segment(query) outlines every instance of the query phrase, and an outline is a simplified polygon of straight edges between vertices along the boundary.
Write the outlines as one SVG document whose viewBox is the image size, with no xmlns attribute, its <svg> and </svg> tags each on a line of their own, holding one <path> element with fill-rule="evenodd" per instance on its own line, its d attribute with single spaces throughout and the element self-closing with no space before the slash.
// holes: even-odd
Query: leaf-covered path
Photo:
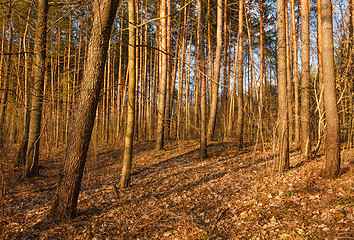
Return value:
<svg viewBox="0 0 354 240">
<path fill-rule="evenodd" d="M 62 152 L 51 152 L 42 163 L 41 176 L 24 182 L 18 181 L 18 169 L 13 170 L 9 159 L 4 168 L 5 177 L 3 211 L 0 226 L 1 237 L 7 239 L 354 239 L 354 188 L 353 184 L 354 150 L 346 150 L 342 152 L 342 175 L 336 180 L 328 180 L 321 178 L 320 172 L 323 166 L 323 157 L 318 157 L 308 162 L 303 162 L 297 151 L 292 152 L 290 161 L 293 168 L 284 174 L 275 173 L 272 169 L 275 156 L 271 149 L 261 150 L 252 145 L 238 151 L 232 142 L 214 143 L 208 147 L 209 159 L 199 160 L 198 143 L 191 141 L 177 143 L 169 143 L 164 151 L 154 151 L 154 142 L 143 142 L 135 145 L 132 184 L 129 189 L 121 191 L 114 187 L 120 175 L 122 147 L 91 148 L 79 199 L 79 217 L 63 222 L 51 222 L 46 219 L 46 214 L 49 208 L 55 192 L 55 186 L 61 163 Z"/>
</svg>

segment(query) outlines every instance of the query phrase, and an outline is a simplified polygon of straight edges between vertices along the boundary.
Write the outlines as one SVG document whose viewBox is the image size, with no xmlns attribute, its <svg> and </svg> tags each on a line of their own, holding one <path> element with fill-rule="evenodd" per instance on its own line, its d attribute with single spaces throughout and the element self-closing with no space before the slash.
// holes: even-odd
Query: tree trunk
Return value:
<svg viewBox="0 0 354 240">
<path fill-rule="evenodd" d="M 28 62 L 29 62 L 27 50 L 27 43 L 26 41 L 28 29 L 28 24 L 30 15 L 30 11 L 29 11 L 26 25 L 22 41 L 23 41 L 23 51 L 25 52 L 24 57 L 24 89 L 25 115 L 24 132 L 23 137 L 20 144 L 15 165 L 19 166 L 20 165 L 24 165 L 25 163 L 26 156 L 28 144 L 29 127 L 30 117 L 29 106 L 30 104 L 29 99 L 30 91 L 29 93 L 28 80 Z"/>
<path fill-rule="evenodd" d="M 166 130 L 165 137 L 166 141 L 171 139 L 171 129 L 170 127 L 171 123 L 172 101 L 173 95 L 173 91 L 170 90 L 174 88 L 174 85 L 172 85 L 172 72 L 171 51 L 171 1 L 168 1 L 167 12 L 167 20 L 166 31 L 167 43 L 166 48 L 167 56 L 167 64 L 166 68 L 169 69 L 165 71 L 167 71 L 166 82 L 167 80 L 166 87 L 166 109 L 165 113 L 166 117 Z"/>
<path fill-rule="evenodd" d="M 301 118 L 301 150 L 304 157 L 308 158 L 310 153 L 311 148 L 310 135 L 310 41 L 309 26 L 310 4 L 309 0 L 301 0 L 301 110 L 300 114 Z"/>
<path fill-rule="evenodd" d="M 217 40 L 216 53 L 214 62 L 215 66 L 214 71 L 213 80 L 211 84 L 212 88 L 211 95 L 210 112 L 210 116 L 208 124 L 208 128 L 207 137 L 208 140 L 212 139 L 214 133 L 216 118 L 217 109 L 218 101 L 218 91 L 219 87 L 220 69 L 220 64 L 222 48 L 222 20 L 223 22 L 222 14 L 223 10 L 222 9 L 222 5 L 223 1 L 221 0 L 217 0 L 217 37 L 216 35 Z"/>
<path fill-rule="evenodd" d="M 291 33 L 292 51 L 294 63 L 294 116 L 294 141 L 297 146 L 299 145 L 300 139 L 300 128 L 299 107 L 299 79 L 298 58 L 298 41 L 296 28 L 295 17 L 295 0 L 290 0 L 291 6 L 290 5 L 291 23 Z"/>
<path fill-rule="evenodd" d="M 258 125 L 259 129 L 261 138 L 263 139 L 262 113 L 263 113 L 263 83 L 264 79 L 263 75 L 264 67 L 264 47 L 263 24 L 263 0 L 260 0 L 260 71 L 259 79 L 260 78 L 259 100 L 259 123 L 258 121 L 259 127 Z"/>
<path fill-rule="evenodd" d="M 203 15 L 202 0 L 198 0 L 197 2 L 198 14 L 198 48 L 199 52 L 198 69 L 201 72 L 199 73 L 200 79 L 200 87 L 201 85 L 200 92 L 200 111 L 201 115 L 200 126 L 200 158 L 202 159 L 206 158 L 207 154 L 207 148 L 206 115 L 206 79 L 204 75 L 205 73 L 205 67 L 204 60 L 205 62 L 204 46 L 204 42 L 203 19 Z"/>
<path fill-rule="evenodd" d="M 159 78 L 158 111 L 157 134 L 156 149 L 163 149 L 164 145 L 164 135 L 165 113 L 166 92 L 167 74 L 167 58 L 166 54 L 167 48 L 167 41 L 166 30 L 167 26 L 166 15 L 166 0 L 162 0 L 160 7 L 160 40 L 161 38 L 159 57 L 160 55 L 159 68 Z"/>
<path fill-rule="evenodd" d="M 242 147 L 243 141 L 243 127 L 244 121 L 243 110 L 244 112 L 243 105 L 243 10 L 244 0 L 240 0 L 239 3 L 239 16 L 238 23 L 239 21 L 238 30 L 238 40 L 239 38 L 238 47 L 238 85 L 237 108 L 238 112 L 237 116 L 236 137 L 236 143 L 238 148 Z"/>
<path fill-rule="evenodd" d="M 96 111 L 103 79 L 105 62 L 106 62 L 108 45 L 112 26 L 116 15 L 118 5 L 120 1 L 103 1 L 95 0 L 93 3 L 93 22 L 91 34 L 91 41 L 89 46 L 87 60 L 77 108 L 65 155 L 64 166 L 61 172 L 56 193 L 55 199 L 49 213 L 49 217 L 56 219 L 60 219 L 68 217 L 72 217 L 76 216 L 77 202 L 88 149 L 92 133 Z"/>
<path fill-rule="evenodd" d="M 128 100 L 128 104 L 127 127 L 125 137 L 125 147 L 124 152 L 122 172 L 120 182 L 120 187 L 124 188 L 128 187 L 130 180 L 132 161 L 133 140 L 135 120 L 135 99 L 136 77 L 136 66 L 135 43 L 136 45 L 135 36 L 135 7 L 134 0 L 128 0 L 129 22 L 129 33 L 128 56 L 129 61 L 128 66 L 129 81 L 128 92 L 129 97 Z"/>
<path fill-rule="evenodd" d="M 332 15 L 332 4 L 331 0 L 321 0 L 322 16 L 323 51 L 323 59 L 327 59 L 323 63 L 324 100 L 324 103 L 326 115 L 327 131 L 325 149 L 325 156 L 326 156 L 324 172 L 324 176 L 328 178 L 336 178 L 340 172 L 340 146 L 339 125 L 338 108 L 337 106 L 336 91 L 335 70 L 334 61 L 333 30 Z"/>
<path fill-rule="evenodd" d="M 286 45 L 287 59 L 286 57 L 287 65 L 287 98 L 288 110 L 289 140 L 289 144 L 293 143 L 294 122 L 293 105 L 293 85 L 292 83 L 293 79 L 292 72 L 293 74 L 292 67 L 292 61 L 291 48 L 290 44 L 292 44 L 292 41 L 289 41 L 289 29 L 292 27 L 289 27 L 288 6 L 288 0 L 286 0 L 286 11 L 285 9 L 286 15 Z"/>
<path fill-rule="evenodd" d="M 278 159 L 277 166 L 278 171 L 284 171 L 289 169 L 289 148 L 288 129 L 287 96 L 287 76 L 286 53 L 286 24 L 285 15 L 286 7 L 285 0 L 277 0 L 277 6 L 278 28 L 278 115 L 279 127 L 278 131 L 279 149 L 279 155 Z"/>
<path fill-rule="evenodd" d="M 7 26 L 8 30 L 7 31 L 7 38 L 8 42 L 7 47 L 8 56 L 1 56 L 1 64 L 0 71 L 4 60 L 5 60 L 5 65 L 3 71 L 4 71 L 3 76 L 3 80 L 1 76 L 0 86 L 1 90 L 0 91 L 1 95 L 0 102 L 0 150 L 4 146 L 7 134 L 7 130 L 5 120 L 9 89 L 10 79 L 11 58 L 12 46 L 12 41 L 13 43 L 12 36 L 13 31 L 12 28 L 12 1 L 9 2 L 9 11 L 7 14 Z M 5 29 L 5 25 L 4 23 L 2 38 L 3 36 L 2 46 L 2 50 L 4 50 Z M 1 70 L 0 74 L 2 74 Z"/>
<path fill-rule="evenodd" d="M 324 133 L 324 115 L 323 94 L 323 54 L 322 56 L 323 49 L 322 44 L 323 40 L 322 33 L 322 15 L 321 4 L 321 0 L 317 0 L 317 6 L 318 34 L 318 39 L 317 43 L 318 47 L 318 72 L 317 101 L 317 109 L 319 118 L 318 121 L 318 139 L 316 149 L 315 151 L 318 151 L 321 146 L 323 131 Z"/>
<path fill-rule="evenodd" d="M 34 53 L 34 57 L 32 69 L 33 74 L 33 86 L 31 94 L 32 94 L 30 110 L 30 114 L 29 135 L 27 151 L 26 155 L 25 176 L 30 177 L 38 175 L 39 144 L 40 140 L 41 132 L 42 104 L 43 106 L 43 92 L 45 76 L 46 47 L 47 29 L 48 0 L 39 0 L 37 8 L 37 18 L 35 36 Z"/>
</svg>

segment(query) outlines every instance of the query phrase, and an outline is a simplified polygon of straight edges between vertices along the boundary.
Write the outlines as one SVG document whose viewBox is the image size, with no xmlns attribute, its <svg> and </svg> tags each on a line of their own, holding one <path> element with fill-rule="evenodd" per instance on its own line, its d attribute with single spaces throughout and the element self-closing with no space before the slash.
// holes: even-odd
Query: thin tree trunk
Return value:
<svg viewBox="0 0 354 240">
<path fill-rule="evenodd" d="M 207 154 L 207 138 L 206 133 L 207 135 L 206 128 L 206 80 L 204 75 L 205 73 L 205 67 L 204 60 L 205 62 L 204 45 L 204 40 L 203 21 L 203 17 L 202 0 L 198 0 L 197 2 L 198 14 L 198 47 L 199 53 L 198 68 L 200 72 L 199 74 L 200 78 L 200 83 L 201 87 L 200 92 L 200 110 L 201 116 L 200 125 L 201 123 L 200 132 L 200 158 L 202 159 L 206 158 Z"/>
<path fill-rule="evenodd" d="M 166 118 L 166 130 L 165 139 L 170 140 L 170 138 L 171 132 L 170 134 L 171 110 L 172 107 L 171 102 L 172 104 L 171 98 L 173 98 L 173 91 L 171 91 L 171 88 L 173 88 L 172 81 L 171 83 L 172 78 L 172 74 L 171 55 L 171 4 L 171 0 L 168 1 L 167 11 L 167 15 L 166 36 L 167 44 L 166 48 L 167 54 L 167 64 L 166 68 L 167 68 L 166 72 L 167 70 L 166 82 L 167 80 L 166 87 L 166 114 L 165 112 Z"/>
<path fill-rule="evenodd" d="M 221 107 L 220 111 L 223 119 L 222 118 L 223 124 L 222 123 L 223 131 L 224 129 L 222 136 L 223 134 L 225 138 L 226 133 L 227 123 L 228 99 L 229 93 L 229 81 L 230 79 L 228 75 L 229 71 L 228 66 L 229 66 L 228 62 L 229 58 L 228 58 L 230 55 L 228 49 L 230 45 L 229 39 L 228 36 L 228 24 L 228 20 L 229 16 L 227 15 L 228 11 L 228 0 L 224 0 L 223 13 L 224 13 L 223 30 L 223 40 L 224 44 L 223 49 L 224 52 L 223 57 L 223 65 L 222 63 L 223 71 L 223 81 L 222 90 L 221 103 Z"/>
<path fill-rule="evenodd" d="M 211 89 L 212 89 L 211 93 L 210 114 L 208 125 L 207 140 L 211 140 L 213 136 L 215 128 L 216 116 L 217 112 L 218 98 L 219 80 L 220 76 L 220 66 L 222 47 L 222 25 L 223 17 L 222 19 L 223 12 L 222 8 L 223 2 L 222 0 L 217 0 L 217 37 L 216 35 L 217 40 L 216 53 L 214 62 L 215 66 L 214 71 L 213 80 L 211 84 Z"/>
<path fill-rule="evenodd" d="M 64 166 L 61 172 L 55 198 L 49 213 L 49 217 L 56 219 L 69 218 L 76 216 L 77 203 L 88 149 L 92 133 L 100 91 L 102 87 L 105 61 L 106 63 L 108 44 L 110 37 L 111 30 L 116 14 L 118 5 L 120 1 L 103 1 L 95 0 L 93 3 L 93 20 L 91 40 L 88 50 L 88 54 L 80 94 L 78 105 L 75 113 L 75 117 L 73 121 L 73 125 L 66 151 L 64 162 Z"/>
<path fill-rule="evenodd" d="M 259 98 L 259 120 L 258 125 L 261 137 L 262 139 L 263 135 L 262 117 L 263 107 L 263 83 L 264 79 L 263 75 L 264 67 L 264 46 L 263 19 L 263 0 L 260 0 L 260 74 L 259 78 L 260 78 Z"/>
<path fill-rule="evenodd" d="M 239 21 L 238 32 L 238 37 L 239 41 L 238 46 L 238 91 L 237 102 L 238 110 L 236 132 L 236 143 L 238 148 L 242 147 L 243 139 L 243 122 L 244 124 L 243 115 L 243 110 L 244 112 L 243 105 L 243 10 L 244 0 L 240 0 L 239 3 L 239 16 L 238 23 Z"/>
<path fill-rule="evenodd" d="M 323 51 L 323 59 L 327 59 L 323 63 L 324 100 L 324 103 L 326 115 L 327 131 L 325 149 L 325 156 L 326 156 L 324 172 L 324 176 L 328 178 L 335 178 L 339 176 L 340 170 L 340 148 L 339 123 L 338 110 L 336 96 L 336 88 L 334 58 L 333 33 L 332 12 L 332 4 L 331 0 L 321 0 L 322 16 Z"/>
<path fill-rule="evenodd" d="M 57 72 L 57 97 L 56 116 L 56 146 L 58 149 L 61 138 L 60 140 L 60 122 L 61 104 L 60 83 L 61 79 L 60 74 L 60 49 L 61 31 L 59 27 L 58 26 L 57 37 L 57 59 L 56 63 L 57 67 L 56 66 Z"/>
<path fill-rule="evenodd" d="M 316 148 L 316 152 L 318 151 L 321 145 L 323 132 L 324 132 L 324 115 L 323 94 L 323 53 L 322 55 L 323 49 L 322 44 L 323 40 L 322 35 L 322 15 L 321 4 L 321 0 L 317 0 L 317 9 L 318 31 L 318 81 L 317 92 L 318 90 L 317 99 L 318 103 L 317 105 L 318 117 L 319 115 L 318 124 L 318 139 Z"/>
<path fill-rule="evenodd" d="M 294 125 L 293 102 L 293 89 L 292 62 L 291 47 L 292 41 L 289 41 L 289 30 L 292 26 L 289 26 L 288 5 L 288 0 L 286 0 L 286 11 L 285 9 L 286 17 L 286 48 L 287 56 L 286 60 L 287 64 L 287 96 L 288 112 L 289 132 L 289 143 L 290 145 L 293 141 Z"/>
<path fill-rule="evenodd" d="M 294 63 L 294 141 L 297 146 L 299 145 L 300 141 L 300 128 L 299 107 L 299 79 L 298 58 L 298 41 L 296 28 L 295 17 L 295 0 L 290 0 L 291 5 L 290 9 L 291 19 L 291 39 L 293 48 L 292 51 Z"/>
<path fill-rule="evenodd" d="M 29 68 L 28 70 L 29 65 L 28 62 L 29 62 L 27 50 L 27 44 L 26 40 L 27 36 L 29 19 L 30 15 L 30 10 L 28 13 L 27 21 L 22 41 L 23 41 L 24 60 L 24 92 L 25 112 L 24 116 L 25 114 L 24 132 L 22 140 L 19 149 L 17 157 L 16 165 L 24 165 L 25 163 L 26 156 L 28 144 L 29 126 L 30 118 L 29 103 L 30 105 L 29 99 L 30 101 L 29 95 L 30 95 L 28 83 L 28 76 Z"/>
<path fill-rule="evenodd" d="M 277 165 L 278 171 L 284 171 L 289 169 L 289 158 L 288 129 L 287 96 L 287 75 L 286 52 L 286 24 L 285 15 L 286 7 L 285 0 L 277 0 L 277 7 L 278 29 L 278 116 L 279 122 L 278 137 L 279 143 L 278 141 L 279 155 Z"/>
<path fill-rule="evenodd" d="M 184 64 L 185 68 L 183 68 L 184 72 L 184 73 L 181 75 L 185 77 L 185 85 L 184 89 L 185 95 L 185 124 L 184 139 L 189 139 L 191 134 L 190 127 L 191 127 L 190 110 L 190 77 L 191 73 L 190 68 L 192 60 L 192 39 L 190 39 L 189 43 L 189 47 L 187 47 L 188 54 L 187 59 L 187 64 Z M 190 31 L 194 31 L 191 28 Z M 188 32 L 185 33 L 188 34 Z"/>
<path fill-rule="evenodd" d="M 135 120 L 135 99 L 136 77 L 136 59 L 135 46 L 136 42 L 135 29 L 135 7 L 134 0 L 128 0 L 129 22 L 129 34 L 128 57 L 128 71 L 129 77 L 128 96 L 129 94 L 128 102 L 128 106 L 127 125 L 125 137 L 125 145 L 123 161 L 122 172 L 120 182 L 120 188 L 125 188 L 129 186 L 130 179 L 131 173 L 132 160 L 133 140 Z"/>
<path fill-rule="evenodd" d="M 116 138 L 119 139 L 120 139 L 121 122 L 123 103 L 122 98 L 122 93 L 124 86 L 123 87 L 124 81 L 124 74 L 122 74 L 123 70 L 122 57 L 123 59 L 122 48 L 122 40 L 123 42 L 122 34 L 122 30 L 120 31 L 119 48 L 119 52 L 118 71 L 118 75 L 117 80 L 118 84 L 117 89 L 117 123 Z M 122 24 L 123 19 L 120 19 L 120 23 Z"/>
<path fill-rule="evenodd" d="M 2 28 L 1 41 L 1 51 L 2 53 L 4 52 L 5 44 L 5 37 L 6 25 L 6 21 L 4 17 L 2 24 Z M 2 54 L 0 56 L 0 71 L 3 72 L 4 70 L 3 66 L 4 64 L 4 60 L 5 56 Z M 2 89 L 4 78 L 3 79 L 3 74 L 0 74 L 0 85 L 1 89 Z M 0 108 L 0 110 L 1 112 L 2 110 Z M 0 97 L 2 95 L 1 93 Z M 1 107 L 1 104 L 0 106 Z"/>
<path fill-rule="evenodd" d="M 213 59 L 213 40 L 211 36 L 211 17 L 209 17 L 208 20 L 207 24 L 208 36 L 208 58 L 209 78 L 212 79 L 213 79 L 214 74 Z M 210 10 L 210 0 L 207 0 L 207 16 L 211 16 Z M 210 90 L 211 90 L 212 87 L 212 83 L 210 83 Z M 210 93 L 211 94 L 212 91 L 210 91 Z"/>
<path fill-rule="evenodd" d="M 309 0 L 301 0 L 301 113 L 300 111 L 301 119 L 301 150 L 304 157 L 308 158 L 310 153 L 311 148 L 310 135 L 310 39 L 309 26 L 310 4 Z"/>
<path fill-rule="evenodd" d="M 238 56 L 238 49 L 239 51 L 238 44 L 240 43 L 238 38 L 238 40 L 235 47 L 234 45 L 234 49 L 236 49 L 235 54 L 234 52 L 233 69 L 234 69 L 233 74 L 233 81 L 230 93 L 229 115 L 228 118 L 227 137 L 232 137 L 233 132 L 235 109 L 236 89 L 236 77 L 237 71 L 236 71 Z"/>
</svg>

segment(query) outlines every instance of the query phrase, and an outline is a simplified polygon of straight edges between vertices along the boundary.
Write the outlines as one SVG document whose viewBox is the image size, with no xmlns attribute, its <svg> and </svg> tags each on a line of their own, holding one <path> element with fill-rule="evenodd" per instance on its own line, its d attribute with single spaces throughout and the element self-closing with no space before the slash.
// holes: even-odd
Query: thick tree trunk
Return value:
<svg viewBox="0 0 354 240">
<path fill-rule="evenodd" d="M 340 147 L 339 124 L 338 109 L 336 95 L 336 88 L 334 58 L 333 33 L 332 12 L 332 4 L 331 0 L 321 0 L 322 16 L 323 51 L 323 59 L 327 59 L 323 63 L 324 100 L 324 103 L 326 115 L 327 131 L 325 149 L 325 156 L 326 156 L 324 172 L 324 176 L 328 178 L 336 178 L 340 172 Z"/>
<path fill-rule="evenodd" d="M 278 115 L 279 127 L 278 132 L 279 146 L 279 154 L 277 166 L 278 171 L 284 171 L 289 169 L 289 149 L 288 128 L 287 95 L 287 75 L 286 52 L 286 24 L 285 15 L 286 7 L 285 0 L 277 0 L 277 6 L 278 28 Z"/>
<path fill-rule="evenodd" d="M 93 24 L 91 34 L 91 41 L 89 46 L 87 60 L 77 108 L 65 155 L 64 166 L 61 172 L 55 198 L 49 213 L 49 217 L 57 219 L 76 216 L 77 202 L 88 149 L 90 141 L 96 113 L 97 105 L 102 84 L 109 40 L 112 26 L 116 15 L 118 5 L 120 1 L 103 1 L 95 0 L 93 3 Z"/>
<path fill-rule="evenodd" d="M 135 120 L 135 100 L 136 78 L 136 66 L 135 43 L 136 45 L 135 36 L 135 7 L 134 0 L 128 0 L 129 22 L 129 34 L 128 57 L 129 62 L 128 65 L 129 82 L 128 91 L 128 106 L 127 127 L 125 137 L 125 147 L 124 152 L 122 172 L 120 182 L 120 188 L 124 188 L 128 187 L 130 180 L 132 161 L 133 140 Z"/>
<path fill-rule="evenodd" d="M 301 150 L 304 157 L 308 158 L 310 153 L 311 148 L 310 135 L 310 39 L 309 26 L 310 4 L 309 0 L 301 0 L 301 110 L 300 114 L 301 118 Z"/>
<path fill-rule="evenodd" d="M 4 60 L 5 62 L 3 72 L 3 78 L 0 76 L 0 113 L 0 150 L 4 146 L 7 134 L 7 130 L 5 120 L 8 99 L 8 95 L 10 82 L 10 69 L 11 65 L 10 60 L 11 62 L 12 42 L 13 42 L 12 37 L 13 30 L 12 29 L 12 1 L 9 2 L 9 11 L 7 14 L 7 24 L 4 23 L 2 38 L 3 36 L 2 45 L 2 50 L 4 50 L 5 30 L 6 25 L 7 25 L 7 49 L 6 49 L 9 54 L 6 56 L 1 55 L 1 63 L 0 70 L 1 70 L 2 66 Z M 2 76 L 2 70 L 0 73 Z"/>
<path fill-rule="evenodd" d="M 239 21 L 238 32 L 238 40 L 239 38 L 238 47 L 238 89 L 237 104 L 238 108 L 236 132 L 236 143 L 238 148 L 242 147 L 243 139 L 243 126 L 244 122 L 243 95 L 243 12 L 244 0 L 240 0 L 239 3 L 239 16 L 238 23 Z"/>
<path fill-rule="evenodd" d="M 34 57 L 32 69 L 33 81 L 32 96 L 31 100 L 30 113 L 29 134 L 27 151 L 26 155 L 25 174 L 26 177 L 30 177 L 38 175 L 39 143 L 40 142 L 41 128 L 42 109 L 43 101 L 43 94 L 45 74 L 46 48 L 47 26 L 48 0 L 39 0 L 37 8 L 37 17 L 35 37 L 34 52 Z"/>
<path fill-rule="evenodd" d="M 158 107 L 158 111 L 157 134 L 156 149 L 163 149 L 164 145 L 164 130 L 165 118 L 166 94 L 167 72 L 167 57 L 166 53 L 167 49 L 167 41 L 166 30 L 167 26 L 166 15 L 166 0 L 162 0 L 160 7 L 160 39 L 161 39 L 159 56 L 160 56 L 159 68 L 159 72 Z"/>
<path fill-rule="evenodd" d="M 213 80 L 211 83 L 211 95 L 210 112 L 210 116 L 208 124 L 208 128 L 207 137 L 208 140 L 212 139 L 214 133 L 215 127 L 217 109 L 218 101 L 218 92 L 219 86 L 220 70 L 220 66 L 222 47 L 222 20 L 223 22 L 222 14 L 223 10 L 222 9 L 223 1 L 221 0 L 217 0 L 217 37 L 216 35 L 217 40 L 216 53 L 214 62 L 215 66 L 214 71 Z"/>
</svg>

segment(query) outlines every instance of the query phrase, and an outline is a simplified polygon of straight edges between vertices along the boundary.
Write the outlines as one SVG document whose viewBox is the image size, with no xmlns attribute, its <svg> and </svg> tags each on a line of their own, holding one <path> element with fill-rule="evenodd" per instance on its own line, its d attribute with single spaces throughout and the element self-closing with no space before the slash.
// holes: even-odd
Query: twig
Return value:
<svg viewBox="0 0 354 240">
<path fill-rule="evenodd" d="M 219 213 L 219 214 L 210 232 L 208 239 L 210 239 L 214 231 L 217 226 L 218 222 L 220 221 L 222 217 L 228 210 L 228 208 L 225 209 Z"/>
<path fill-rule="evenodd" d="M 113 191 L 119 200 L 120 196 L 120 193 L 119 188 L 118 190 L 115 184 L 112 184 L 112 187 Z"/>
</svg>

